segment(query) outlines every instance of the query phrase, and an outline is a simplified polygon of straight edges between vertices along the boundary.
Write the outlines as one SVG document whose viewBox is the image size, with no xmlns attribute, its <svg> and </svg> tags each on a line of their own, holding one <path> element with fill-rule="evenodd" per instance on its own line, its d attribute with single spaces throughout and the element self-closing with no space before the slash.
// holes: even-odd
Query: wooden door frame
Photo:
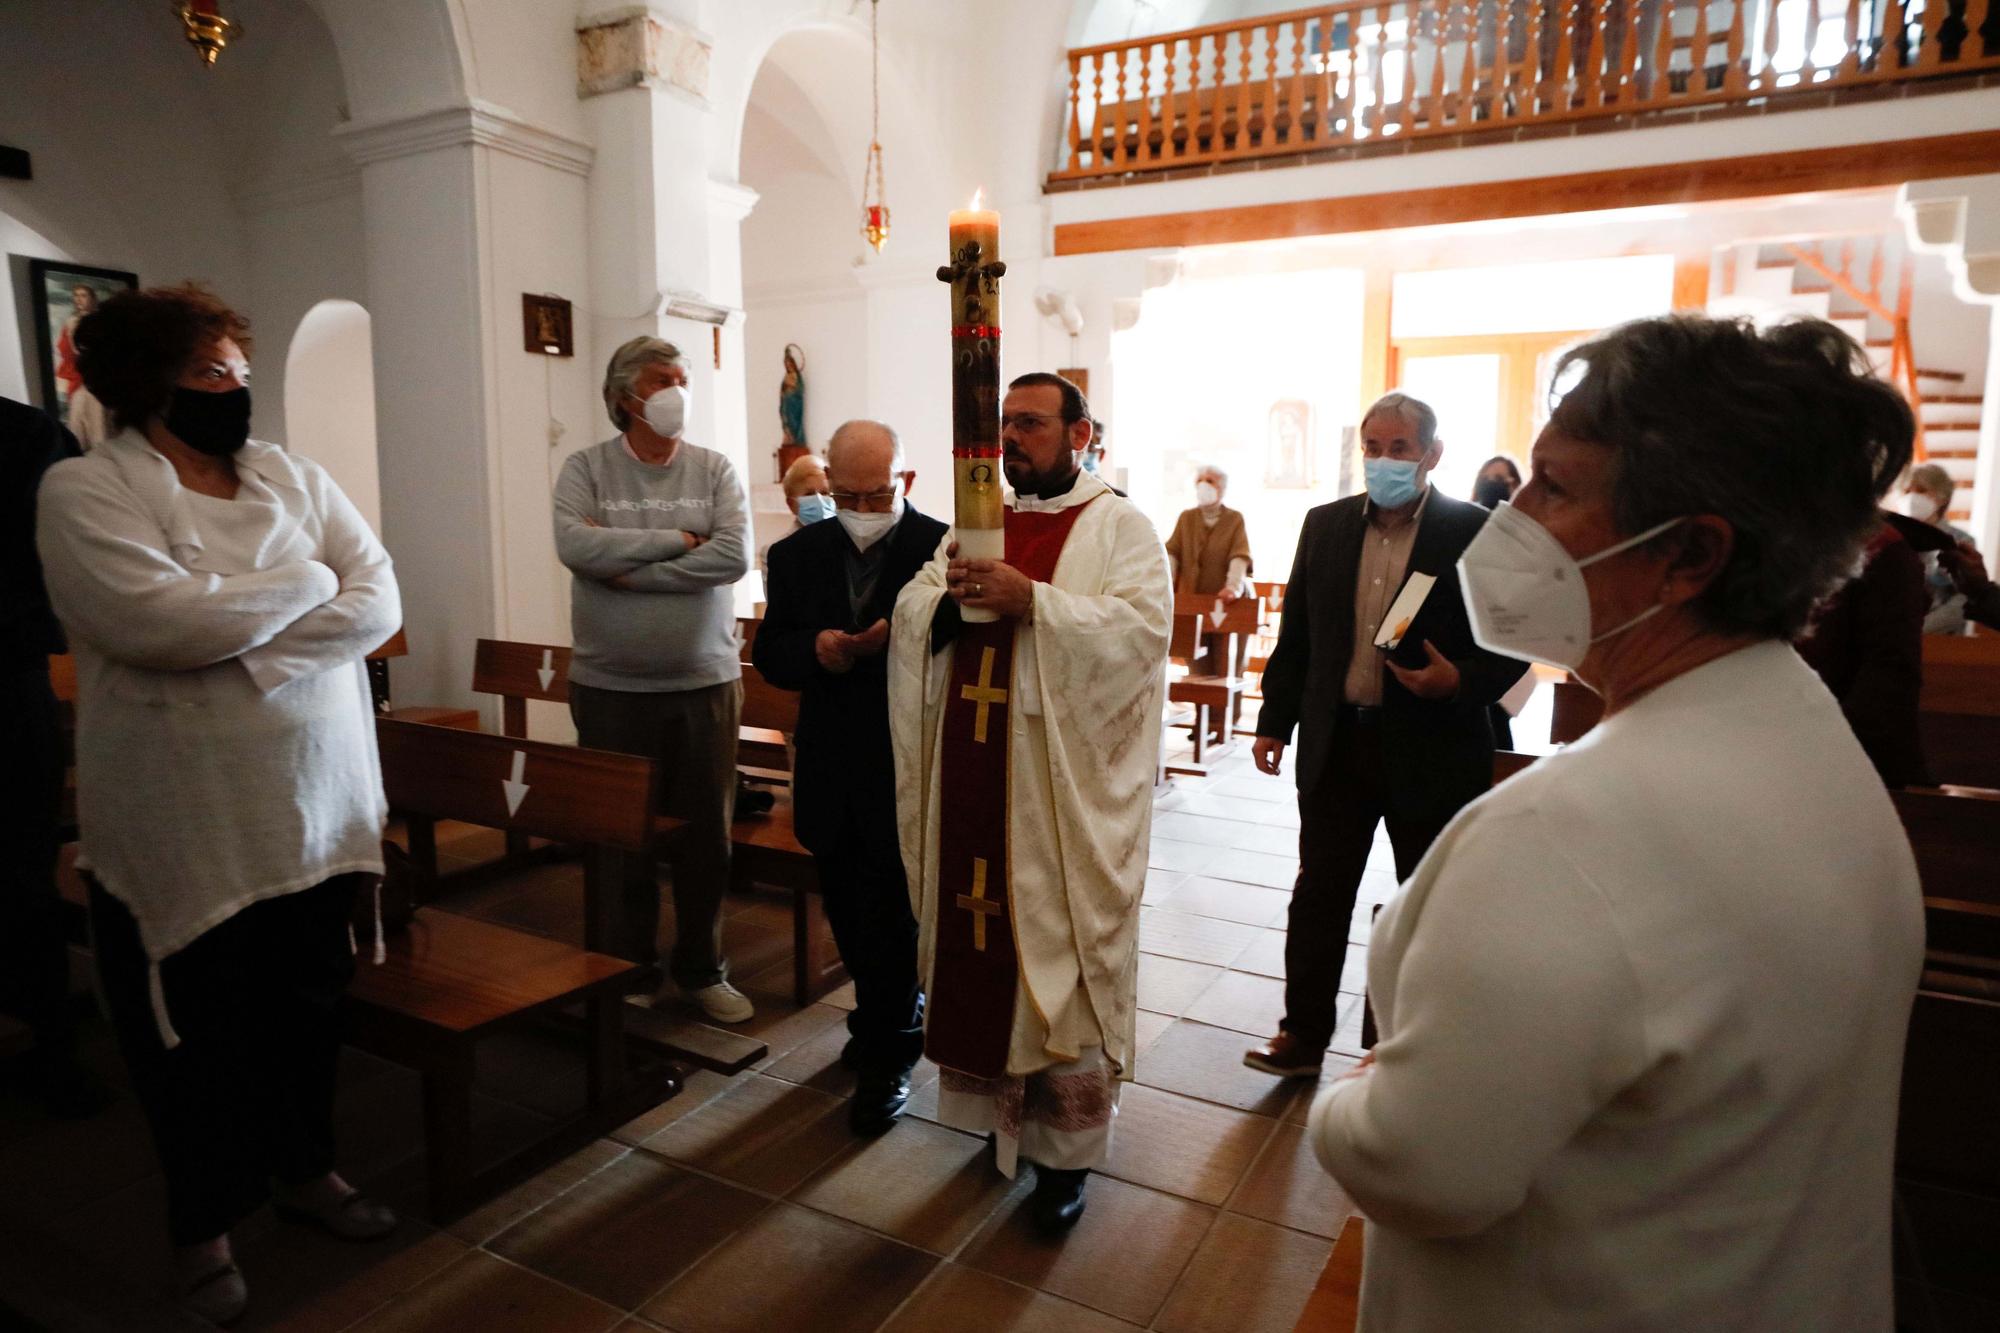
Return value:
<svg viewBox="0 0 2000 1333">
<path fill-rule="evenodd" d="M 1499 416 L 1494 440 L 1496 452 L 1513 458 L 1526 472 L 1529 449 L 1532 444 L 1533 399 L 1539 387 L 1535 381 L 1535 368 L 1541 357 L 1554 349 L 1597 335 L 1599 329 L 1540 333 L 1520 333 L 1391 338 L 1387 360 L 1389 383 L 1399 385 L 1405 357 L 1491 355 L 1501 357 Z"/>
</svg>

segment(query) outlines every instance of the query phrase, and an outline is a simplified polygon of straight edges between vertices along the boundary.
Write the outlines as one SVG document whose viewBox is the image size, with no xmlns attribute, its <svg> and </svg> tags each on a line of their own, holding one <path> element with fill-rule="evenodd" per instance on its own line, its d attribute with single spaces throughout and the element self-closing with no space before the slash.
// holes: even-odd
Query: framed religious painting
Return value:
<svg viewBox="0 0 2000 1333">
<path fill-rule="evenodd" d="M 79 396 L 86 398 L 77 364 L 74 336 L 77 323 L 111 296 L 138 287 L 138 277 L 130 272 L 82 266 L 62 261 L 31 259 L 28 263 L 27 299 L 31 302 L 42 406 L 67 424 L 80 411 Z"/>
</svg>

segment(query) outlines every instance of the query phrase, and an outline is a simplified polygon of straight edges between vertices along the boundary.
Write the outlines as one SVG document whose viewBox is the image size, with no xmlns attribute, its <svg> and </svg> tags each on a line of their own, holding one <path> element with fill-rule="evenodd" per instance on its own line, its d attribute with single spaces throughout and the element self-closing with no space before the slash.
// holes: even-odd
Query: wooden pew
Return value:
<svg viewBox="0 0 2000 1333">
<path fill-rule="evenodd" d="M 1247 595 L 1225 605 L 1209 594 L 1177 594 L 1168 657 L 1190 668 L 1190 674 L 1168 684 L 1169 702 L 1192 704 L 1196 713 L 1191 730 L 1194 748 L 1192 771 L 1173 767 L 1170 771 L 1203 774 L 1210 742 L 1223 747 L 1231 745 L 1245 687 L 1242 669 L 1247 641 L 1259 632 L 1260 599 Z M 1210 635 L 1222 636 L 1222 661 L 1209 661 L 1203 651 L 1203 639 Z"/>
<path fill-rule="evenodd" d="M 1927 944 L 1925 971 L 1911 1016 L 1903 1070 L 1897 1145 L 1897 1172 L 1962 1188 L 2000 1193 L 2000 1067 L 2000 873 L 2000 793 L 1915 789 L 1892 793 L 1917 859 L 1925 901 Z"/>
<path fill-rule="evenodd" d="M 2000 636 L 1957 636 L 1929 635 L 1925 637 L 1920 723 L 1923 748 L 1932 779 L 1939 783 L 2000 789 Z"/>
<path fill-rule="evenodd" d="M 389 687 L 389 660 L 406 655 L 409 651 L 405 630 L 400 627 L 385 643 L 365 656 L 364 661 L 378 714 L 402 720 L 478 731 L 481 722 L 476 710 L 444 706 L 417 706 L 393 707 Z"/>
<path fill-rule="evenodd" d="M 1602 717 L 1604 701 L 1594 692 L 1572 678 L 1554 683 L 1550 736 L 1551 744 L 1567 744 L 1579 738 L 1593 728 Z"/>
<path fill-rule="evenodd" d="M 502 704 L 502 735 L 517 738 L 527 738 L 527 706 L 529 699 L 568 705 L 568 677 L 571 649 L 565 646 L 482 639 L 477 641 L 471 687 L 475 692 L 499 696 Z M 507 833 L 505 865 L 517 865 L 531 853 L 530 841 L 523 833 Z"/>
<path fill-rule="evenodd" d="M 798 695 L 772 686 L 759 673 L 750 659 L 761 620 L 747 617 L 738 619 L 743 695 L 739 727 L 738 764 L 748 777 L 765 782 L 789 783 L 793 765 L 792 739 L 797 730 Z"/>
<path fill-rule="evenodd" d="M 626 1061 L 623 992 L 641 972 L 639 965 L 595 951 L 602 936 L 601 895 L 592 870 L 586 874 L 586 948 L 420 905 L 409 928 L 391 937 L 383 965 L 362 964 L 350 989 L 351 1041 L 365 1049 L 416 1069 L 423 1075 L 430 1206 L 434 1220 L 449 1219 L 672 1092 L 669 1070 L 657 1067 L 636 1083 Z M 654 769 L 648 760 L 380 717 L 376 731 L 389 803 L 409 815 L 413 858 L 435 878 L 433 821 L 451 819 L 649 855 L 660 826 L 653 812 Z M 525 1153 L 482 1170 L 471 1162 L 471 1093 L 477 1044 L 495 1030 L 582 1004 L 588 1037 L 587 1106 Z"/>
</svg>

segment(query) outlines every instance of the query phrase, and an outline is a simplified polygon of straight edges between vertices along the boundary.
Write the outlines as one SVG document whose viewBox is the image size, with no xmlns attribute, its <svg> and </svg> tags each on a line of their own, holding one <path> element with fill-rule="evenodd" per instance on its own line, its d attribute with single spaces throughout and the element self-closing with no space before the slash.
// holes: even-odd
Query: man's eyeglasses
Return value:
<svg viewBox="0 0 2000 1333">
<path fill-rule="evenodd" d="M 1025 432 L 1034 432 L 1060 420 L 1060 418 L 1044 414 L 1026 413 L 1019 413 L 1002 416 L 1002 430 L 1013 429 Z"/>
<path fill-rule="evenodd" d="M 901 489 L 893 486 L 887 490 L 864 494 L 845 492 L 829 492 L 837 508 L 863 512 L 886 512 L 892 509 Z"/>
</svg>

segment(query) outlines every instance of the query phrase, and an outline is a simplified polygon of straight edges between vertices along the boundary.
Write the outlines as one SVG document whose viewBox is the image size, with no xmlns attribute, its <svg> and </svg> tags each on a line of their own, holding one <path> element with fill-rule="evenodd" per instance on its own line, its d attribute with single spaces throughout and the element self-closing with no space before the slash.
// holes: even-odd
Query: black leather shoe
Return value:
<svg viewBox="0 0 2000 1333">
<path fill-rule="evenodd" d="M 906 1068 L 882 1073 L 862 1074 L 850 1101 L 850 1128 L 859 1137 L 872 1137 L 882 1134 L 892 1127 L 905 1111 L 911 1092 L 910 1072 Z"/>
<path fill-rule="evenodd" d="M 1032 1220 L 1040 1233 L 1051 1237 L 1064 1235 L 1075 1226 L 1085 1210 L 1085 1186 L 1089 1173 L 1088 1169 L 1061 1170 L 1037 1165 L 1035 1189 L 1031 1203 Z"/>
</svg>

